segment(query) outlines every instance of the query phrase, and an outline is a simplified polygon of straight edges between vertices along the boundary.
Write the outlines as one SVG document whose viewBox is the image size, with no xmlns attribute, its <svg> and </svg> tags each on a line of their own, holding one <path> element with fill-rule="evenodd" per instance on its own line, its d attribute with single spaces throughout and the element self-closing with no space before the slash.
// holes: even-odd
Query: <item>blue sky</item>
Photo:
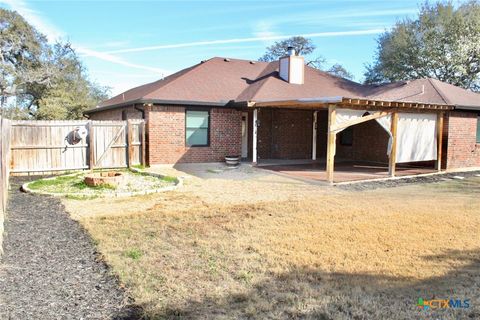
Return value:
<svg viewBox="0 0 480 320">
<path fill-rule="evenodd" d="M 0 6 L 16 10 L 48 37 L 50 41 L 61 39 L 70 41 L 81 56 L 92 80 L 112 88 L 112 94 L 117 94 L 132 87 L 155 80 L 205 59 L 216 56 L 246 59 L 257 59 L 265 52 L 265 47 L 289 35 L 304 35 L 311 38 L 317 47 L 316 54 L 321 55 L 327 59 L 328 64 L 340 63 L 353 73 L 357 82 L 363 79 L 364 64 L 372 61 L 376 46 L 376 39 L 381 32 L 388 29 L 400 18 L 415 15 L 421 2 L 408 0 L 400 1 L 319 1 L 247 1 L 78 1 L 56 1 L 0 0 Z"/>
</svg>

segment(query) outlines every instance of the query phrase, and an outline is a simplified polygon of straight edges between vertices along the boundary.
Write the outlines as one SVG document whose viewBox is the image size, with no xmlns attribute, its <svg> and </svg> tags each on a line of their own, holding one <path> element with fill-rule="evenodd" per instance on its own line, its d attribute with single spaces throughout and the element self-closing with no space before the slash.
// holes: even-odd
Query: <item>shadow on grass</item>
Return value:
<svg viewBox="0 0 480 320">
<path fill-rule="evenodd" d="M 439 264 L 451 266 L 451 271 L 441 276 L 430 276 L 421 270 L 417 273 L 425 280 L 366 274 L 347 274 L 322 272 L 308 268 L 291 270 L 290 272 L 274 275 L 239 293 L 228 293 L 224 296 L 206 296 L 202 301 L 191 301 L 178 308 L 168 308 L 161 313 L 152 316 L 151 319 L 356 319 L 411 319 L 415 318 L 472 319 L 480 317 L 480 249 L 470 251 L 447 251 L 441 255 L 424 257 Z M 423 310 L 416 305 L 419 298 L 428 299 L 470 299 L 470 308 L 461 309 Z"/>
</svg>

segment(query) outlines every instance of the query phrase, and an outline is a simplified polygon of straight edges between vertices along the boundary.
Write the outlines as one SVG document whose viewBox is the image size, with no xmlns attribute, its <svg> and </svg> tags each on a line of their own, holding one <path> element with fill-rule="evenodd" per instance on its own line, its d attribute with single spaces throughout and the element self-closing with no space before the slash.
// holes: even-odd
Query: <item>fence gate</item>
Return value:
<svg viewBox="0 0 480 320">
<path fill-rule="evenodd" d="M 10 165 L 12 173 L 37 173 L 55 171 L 101 168 L 121 168 L 137 164 L 144 163 L 144 141 L 145 132 L 143 120 L 130 120 L 126 121 L 11 121 L 11 154 Z"/>
</svg>

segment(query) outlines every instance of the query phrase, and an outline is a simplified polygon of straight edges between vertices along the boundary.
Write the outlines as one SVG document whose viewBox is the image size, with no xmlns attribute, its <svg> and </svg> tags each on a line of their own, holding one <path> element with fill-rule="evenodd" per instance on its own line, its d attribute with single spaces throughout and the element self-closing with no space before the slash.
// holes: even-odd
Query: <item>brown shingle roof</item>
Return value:
<svg viewBox="0 0 480 320">
<path fill-rule="evenodd" d="M 269 64 L 256 80 L 254 79 L 248 89 L 240 94 L 235 100 L 238 101 L 272 101 L 292 99 L 315 98 L 337 96 L 342 96 L 354 98 L 359 97 L 363 97 L 364 86 L 349 80 L 333 76 L 325 72 L 306 66 L 305 71 L 304 84 L 300 85 L 296 84 L 290 84 L 279 77 L 278 73 L 279 61 L 274 61 Z"/>
<path fill-rule="evenodd" d="M 278 72 L 278 61 L 268 63 L 216 57 L 185 69 L 160 80 L 134 88 L 101 103 L 99 107 L 112 107 L 137 102 L 176 101 L 186 103 L 199 103 L 224 105 L 231 101 L 239 102 L 252 101 L 273 101 L 311 98 L 340 97 L 392 101 L 453 105 L 472 108 L 480 108 L 480 94 L 475 93 L 434 79 L 421 79 L 408 82 L 399 82 L 375 86 L 361 84 L 345 79 L 333 76 L 325 72 L 306 66 L 305 71 L 305 83 L 301 85 L 290 84 L 279 77 Z M 90 112 L 97 111 L 93 108 Z"/>
</svg>

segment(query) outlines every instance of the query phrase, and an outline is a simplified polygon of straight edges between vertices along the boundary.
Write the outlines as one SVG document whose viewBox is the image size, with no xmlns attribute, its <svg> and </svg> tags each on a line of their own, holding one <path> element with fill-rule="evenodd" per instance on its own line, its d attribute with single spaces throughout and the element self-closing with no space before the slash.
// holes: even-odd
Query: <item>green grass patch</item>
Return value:
<svg viewBox="0 0 480 320">
<path fill-rule="evenodd" d="M 138 249 L 134 248 L 125 252 L 125 256 L 132 259 L 133 260 L 138 260 L 142 257 L 143 253 Z"/>
<path fill-rule="evenodd" d="M 59 185 L 72 183 L 75 184 L 78 180 L 78 175 L 66 175 L 64 176 L 60 176 L 53 179 L 43 179 L 37 180 L 29 184 L 29 188 L 32 189 L 36 190 L 41 189 L 46 187 L 55 186 Z"/>
<path fill-rule="evenodd" d="M 81 195 L 69 194 L 65 196 L 66 199 L 75 200 L 89 200 L 94 199 L 100 197 L 97 195 Z"/>
<path fill-rule="evenodd" d="M 163 181 L 171 183 L 175 183 L 179 181 L 178 180 L 176 177 L 168 176 L 164 176 L 162 179 Z"/>
</svg>

